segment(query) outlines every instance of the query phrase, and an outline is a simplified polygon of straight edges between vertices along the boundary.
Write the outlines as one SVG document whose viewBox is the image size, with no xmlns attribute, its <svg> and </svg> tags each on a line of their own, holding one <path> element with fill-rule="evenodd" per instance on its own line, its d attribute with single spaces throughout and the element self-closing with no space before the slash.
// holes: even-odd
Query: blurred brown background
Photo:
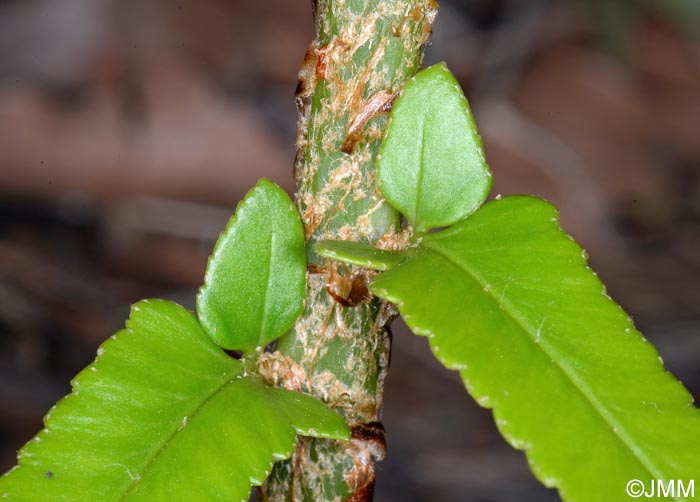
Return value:
<svg viewBox="0 0 700 502">
<path fill-rule="evenodd" d="M 212 245 L 240 197 L 262 175 L 293 191 L 291 171 L 296 113 L 292 100 L 298 67 L 314 32 L 307 0 L 235 1 L 231 0 L 0 0 L 0 468 L 11 467 L 17 449 L 41 427 L 41 417 L 55 400 L 69 391 L 69 378 L 93 359 L 95 347 L 124 323 L 130 302 L 150 296 L 169 297 L 191 307 Z M 531 193 L 551 200 L 560 207 L 564 227 L 590 251 L 592 265 L 662 354 L 669 369 L 700 395 L 700 3 L 695 0 L 443 0 L 425 63 L 445 60 L 461 81 L 473 107 L 495 177 L 494 194 Z M 389 457 L 380 466 L 377 501 L 557 501 L 556 494 L 539 486 L 528 470 L 523 455 L 506 446 L 493 427 L 490 413 L 470 402 L 456 376 L 434 364 L 424 341 L 396 326 L 392 371 L 386 388 L 385 423 L 389 432 Z"/>
</svg>

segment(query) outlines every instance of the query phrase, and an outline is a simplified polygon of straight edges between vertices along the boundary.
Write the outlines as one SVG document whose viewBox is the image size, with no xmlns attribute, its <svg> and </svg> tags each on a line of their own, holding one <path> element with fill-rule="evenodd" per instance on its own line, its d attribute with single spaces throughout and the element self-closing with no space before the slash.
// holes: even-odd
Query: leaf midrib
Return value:
<svg viewBox="0 0 700 502">
<path fill-rule="evenodd" d="M 604 405 L 597 400 L 594 394 L 587 385 L 578 379 L 574 371 L 561 362 L 562 358 L 557 350 L 550 346 L 546 348 L 542 343 L 536 343 L 533 337 L 522 320 L 516 315 L 517 309 L 513 307 L 511 303 L 505 295 L 500 301 L 486 290 L 483 294 L 496 304 L 499 309 L 515 322 L 531 341 L 535 345 L 550 358 L 564 375 L 581 394 L 585 400 L 588 400 L 610 430 L 613 436 L 617 438 L 630 450 L 641 465 L 656 479 L 665 479 L 661 471 L 656 468 L 650 459 L 635 447 L 635 442 L 624 432 L 625 428 L 608 412 Z M 466 262 L 463 267 L 449 255 L 434 248 L 424 241 L 423 246 L 448 262 L 484 289 L 488 283 L 479 274 L 468 268 Z M 674 496 L 674 500 L 683 501 Z"/>
<path fill-rule="evenodd" d="M 137 477 L 132 480 L 120 498 L 121 501 L 125 501 L 129 495 L 141 481 L 150 468 L 154 465 L 159 457 L 165 452 L 179 432 L 185 429 L 180 427 L 182 417 L 178 423 L 178 417 L 174 418 L 174 428 L 164 441 L 162 445 L 153 453 L 151 457 L 137 473 Z M 218 385 L 191 411 L 185 415 L 189 421 L 195 418 L 200 411 L 229 385 L 241 381 L 245 374 L 241 372 L 232 376 L 230 372 L 226 374 L 226 379 Z M 235 368 L 232 368 L 232 372 L 235 373 Z"/>
<path fill-rule="evenodd" d="M 258 338 L 256 346 L 259 346 L 265 337 L 266 328 L 266 324 L 268 317 L 268 309 L 274 307 L 268 304 L 267 298 L 271 287 L 271 282 L 273 278 L 271 272 L 274 253 L 275 233 L 273 229 L 271 229 L 267 235 L 267 251 L 268 251 L 264 282 L 265 282 L 265 287 L 263 291 L 262 302 L 263 307 L 261 313 L 261 317 L 259 323 Z"/>
<path fill-rule="evenodd" d="M 414 215 L 413 220 L 417 231 L 420 231 L 421 228 L 418 221 L 419 207 L 422 194 L 422 188 L 425 169 L 425 119 L 420 122 L 420 128 L 418 134 L 420 137 L 420 161 L 416 181 L 415 202 L 413 214 Z"/>
</svg>

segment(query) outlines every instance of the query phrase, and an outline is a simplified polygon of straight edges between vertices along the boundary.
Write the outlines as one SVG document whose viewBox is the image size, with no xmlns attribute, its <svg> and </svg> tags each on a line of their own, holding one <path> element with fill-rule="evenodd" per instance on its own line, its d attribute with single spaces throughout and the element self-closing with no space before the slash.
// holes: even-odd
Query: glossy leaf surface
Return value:
<svg viewBox="0 0 700 502">
<path fill-rule="evenodd" d="M 20 465 L 0 479 L 0 496 L 14 501 L 120 501 L 124 500 L 165 501 L 179 500 L 198 501 L 221 500 L 247 501 L 251 484 L 261 484 L 271 469 L 273 460 L 290 457 L 298 434 L 347 439 L 349 431 L 342 419 L 319 401 L 303 394 L 267 387 L 254 378 L 244 376 L 242 363 L 228 356 L 207 337 L 191 313 L 171 302 L 148 300 L 134 305 L 126 328 L 113 336 L 99 350 L 97 359 L 73 380 L 73 393 L 58 403 L 45 418 L 46 427 L 19 452 Z"/>
<path fill-rule="evenodd" d="M 418 232 L 453 224 L 477 209 L 484 201 L 491 187 L 491 175 L 485 160 L 482 144 L 467 102 L 456 80 L 442 62 L 420 72 L 407 85 L 392 107 L 391 118 L 382 146 L 378 163 L 381 190 L 392 205 L 402 213 Z"/>
<path fill-rule="evenodd" d="M 250 352 L 259 346 L 265 346 L 288 330 L 302 311 L 305 292 L 306 262 L 303 229 L 297 210 L 288 196 L 281 188 L 269 181 L 263 179 L 246 195 L 217 242 L 207 268 L 204 284 L 197 298 L 197 311 L 202 325 L 215 342 L 225 348 Z"/>
<path fill-rule="evenodd" d="M 404 263 L 376 277 L 370 285 L 373 293 L 397 304 L 405 321 L 416 334 L 428 336 L 433 353 L 446 367 L 459 370 L 467 389 L 481 405 L 492 408 L 498 428 L 511 445 L 526 451 L 532 470 L 546 486 L 557 487 L 565 501 L 629 501 L 624 489 L 628 481 L 639 478 L 649 488 L 651 480 L 696 480 L 700 474 L 700 415 L 684 387 L 664 370 L 656 350 L 635 330 L 629 317 L 606 294 L 602 284 L 586 265 L 582 249 L 560 230 L 555 208 L 541 200 L 529 197 L 509 197 L 488 203 L 469 218 L 448 229 L 423 236 L 421 244 Z"/>
<path fill-rule="evenodd" d="M 316 251 L 320 256 L 350 264 L 381 271 L 387 270 L 401 263 L 406 258 L 401 253 L 382 250 L 365 243 L 347 241 L 323 240 L 316 243 L 314 247 Z"/>
</svg>

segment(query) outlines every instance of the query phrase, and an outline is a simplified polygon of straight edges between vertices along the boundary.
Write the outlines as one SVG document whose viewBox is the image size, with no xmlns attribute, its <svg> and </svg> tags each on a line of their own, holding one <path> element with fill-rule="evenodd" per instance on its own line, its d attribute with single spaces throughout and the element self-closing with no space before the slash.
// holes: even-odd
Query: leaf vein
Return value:
<svg viewBox="0 0 700 502">
<path fill-rule="evenodd" d="M 173 429 L 163 443 L 139 471 L 136 476 L 131 476 L 131 481 L 130 486 L 126 488 L 121 498 L 122 501 L 126 500 L 129 494 L 138 484 L 143 479 L 143 475 L 154 465 L 157 460 L 167 449 L 178 433 L 182 431 L 181 423 L 176 420 L 173 425 Z M 226 374 L 227 379 L 218 386 L 189 413 L 186 415 L 190 421 L 193 418 L 213 399 L 224 390 L 227 386 L 241 380 L 239 375 L 231 379 L 230 374 Z"/>
<path fill-rule="evenodd" d="M 550 345 L 536 341 L 527 328 L 527 323 L 517 315 L 517 309 L 509 302 L 507 297 L 503 296 L 499 301 L 487 287 L 484 294 L 496 304 L 498 308 L 514 321 L 521 329 L 556 365 L 565 376 L 581 394 L 584 398 L 589 401 L 604 422 L 610 429 L 611 434 L 620 440 L 629 449 L 644 468 L 656 479 L 664 479 L 663 473 L 654 465 L 652 460 L 635 446 L 633 441 L 627 435 L 624 428 L 595 396 L 587 384 L 579 379 L 575 373 L 563 363 L 561 354 Z M 484 289 L 488 283 L 476 272 L 457 262 L 449 255 L 431 246 L 428 241 L 423 243 L 425 247 L 446 261 Z"/>
</svg>

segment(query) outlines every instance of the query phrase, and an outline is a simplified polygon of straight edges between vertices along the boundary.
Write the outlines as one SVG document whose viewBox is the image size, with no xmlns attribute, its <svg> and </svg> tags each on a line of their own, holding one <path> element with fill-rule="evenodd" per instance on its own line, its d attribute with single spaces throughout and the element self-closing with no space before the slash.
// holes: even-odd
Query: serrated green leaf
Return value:
<svg viewBox="0 0 700 502">
<path fill-rule="evenodd" d="M 378 168 L 381 190 L 390 203 L 402 213 L 418 232 L 453 224 L 476 210 L 486 198 L 491 186 L 491 174 L 486 163 L 481 141 L 466 99 L 457 81 L 444 64 L 440 63 L 420 72 L 408 83 L 392 107 L 391 118 L 378 158 Z"/>
<path fill-rule="evenodd" d="M 303 229 L 298 212 L 287 194 L 279 187 L 264 178 L 246 195 L 217 242 L 208 264 L 204 283 L 197 297 L 197 311 L 202 325 L 215 342 L 226 349 L 239 350 L 249 353 L 257 347 L 266 345 L 289 330 L 303 309 L 305 291 L 306 261 Z"/>
<path fill-rule="evenodd" d="M 403 254 L 396 252 L 382 250 L 365 243 L 350 241 L 323 240 L 315 243 L 314 248 L 319 255 L 327 258 L 362 267 L 383 271 L 390 269 L 402 262 L 405 258 Z"/>
<path fill-rule="evenodd" d="M 624 489 L 628 481 L 639 478 L 649 488 L 651 480 L 697 480 L 700 475 L 700 415 L 684 387 L 664 370 L 656 350 L 635 330 L 629 317 L 605 293 L 604 286 L 587 267 L 581 248 L 559 228 L 555 207 L 531 197 L 509 197 L 488 203 L 468 219 L 443 231 L 424 236 L 420 246 L 406 262 L 372 280 L 372 293 L 396 303 L 404 319 L 415 333 L 428 336 L 433 352 L 446 367 L 459 370 L 468 389 L 481 405 L 492 408 L 498 429 L 513 446 L 526 451 L 532 470 L 545 485 L 558 488 L 565 501 L 629 501 Z M 675 500 L 687 500 L 676 492 Z"/>
<path fill-rule="evenodd" d="M 150 502 L 180 500 L 194 501 L 225 500 L 247 501 L 251 484 L 261 484 L 271 469 L 273 460 L 290 457 L 294 448 L 297 434 L 347 439 L 349 435 L 343 419 L 319 401 L 303 394 L 267 387 L 251 376 L 245 376 L 240 362 L 228 356 L 208 338 L 193 315 L 173 302 L 147 300 L 134 305 L 127 328 L 114 335 L 98 351 L 98 358 L 72 381 L 73 393 L 58 403 L 45 418 L 45 428 L 19 452 L 19 465 L 0 479 L 0 497 L 26 502 L 143 500 Z"/>
</svg>

